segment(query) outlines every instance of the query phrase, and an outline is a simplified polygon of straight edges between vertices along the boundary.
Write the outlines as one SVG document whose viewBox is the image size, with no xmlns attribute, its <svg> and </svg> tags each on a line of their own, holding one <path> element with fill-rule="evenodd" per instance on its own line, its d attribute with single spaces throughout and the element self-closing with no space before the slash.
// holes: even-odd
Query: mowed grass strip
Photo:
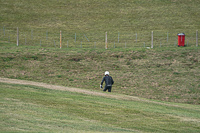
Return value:
<svg viewBox="0 0 200 133">
<path fill-rule="evenodd" d="M 25 132 L 29 131 L 52 132 L 124 132 L 200 132 L 200 117 L 199 113 L 200 109 L 198 105 L 186 105 L 187 108 L 171 104 L 173 106 L 166 106 L 162 104 L 156 104 L 156 103 L 114 99 L 83 94 L 64 91 L 52 90 L 44 88 L 32 86 L 0 83 L 0 89 L 1 93 L 0 98 L 1 118 L 0 127 L 1 131 L 10 132 Z"/>
</svg>

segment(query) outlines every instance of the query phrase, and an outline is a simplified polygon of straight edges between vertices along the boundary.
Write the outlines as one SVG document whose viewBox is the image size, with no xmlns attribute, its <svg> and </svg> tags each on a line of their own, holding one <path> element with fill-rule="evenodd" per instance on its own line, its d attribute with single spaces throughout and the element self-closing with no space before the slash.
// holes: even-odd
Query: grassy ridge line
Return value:
<svg viewBox="0 0 200 133">
<path fill-rule="evenodd" d="M 189 109 L 190 108 L 196 109 L 198 110 L 197 106 L 188 105 L 190 106 L 188 106 L 184 104 L 178 104 L 177 102 L 176 106 L 174 103 L 160 102 L 146 99 L 133 96 L 124 95 L 116 94 L 117 93 L 111 94 L 105 93 L 94 91 L 87 90 L 76 88 L 61 86 L 48 84 L 46 83 L 37 82 L 22 80 L 15 79 L 3 78 L 0 77 L 0 82 L 5 83 L 14 84 L 27 85 L 31 85 L 35 86 L 42 87 L 49 89 L 65 91 L 75 92 L 80 93 L 86 94 L 88 95 L 101 96 L 109 98 L 113 98 L 121 100 L 129 100 L 145 102 L 158 104 L 159 105 L 169 106 L 185 108 Z"/>
<path fill-rule="evenodd" d="M 183 107 L 179 107 L 160 105 L 157 104 L 139 101 L 131 101 L 88 95 L 65 91 L 65 92 L 57 90 L 51 90 L 43 88 L 26 85 L 9 84 L 5 83 L 0 83 L 1 85 L 0 90 L 1 94 L 1 104 L 2 120 L 0 124 L 2 131 L 36 131 L 41 132 L 52 131 L 57 132 L 55 131 L 88 132 L 158 132 L 198 132 L 200 124 L 199 106 L 195 105 L 186 105 L 191 107 L 189 110 Z M 191 108 L 196 106 L 198 110 Z"/>
</svg>

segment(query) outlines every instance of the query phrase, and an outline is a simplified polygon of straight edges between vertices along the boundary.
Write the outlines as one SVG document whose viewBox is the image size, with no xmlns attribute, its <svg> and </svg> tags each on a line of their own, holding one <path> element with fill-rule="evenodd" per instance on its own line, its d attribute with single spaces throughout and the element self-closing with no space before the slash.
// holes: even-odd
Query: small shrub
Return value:
<svg viewBox="0 0 200 133">
<path fill-rule="evenodd" d="M 2 59 L 5 63 L 6 62 L 10 61 L 14 59 L 13 57 L 2 57 Z"/>
<path fill-rule="evenodd" d="M 75 81 L 73 79 L 69 79 L 69 81 Z"/>
<path fill-rule="evenodd" d="M 61 78 L 63 76 L 61 75 L 57 75 L 58 78 Z"/>
</svg>

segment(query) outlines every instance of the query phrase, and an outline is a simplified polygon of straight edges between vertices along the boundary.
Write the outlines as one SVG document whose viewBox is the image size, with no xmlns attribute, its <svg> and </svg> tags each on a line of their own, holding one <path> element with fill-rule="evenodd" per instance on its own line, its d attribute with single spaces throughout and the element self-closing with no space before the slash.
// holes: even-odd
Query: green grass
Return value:
<svg viewBox="0 0 200 133">
<path fill-rule="evenodd" d="M 199 10 L 198 6 L 200 4 L 198 0 L 189 1 L 185 0 L 170 1 L 154 0 L 145 1 L 139 0 L 134 1 L 128 0 L 122 1 L 124 2 L 111 0 L 109 1 L 93 1 L 89 0 L 85 1 L 78 1 L 50 0 L 52 1 L 42 0 L 44 1 L 39 0 L 36 2 L 32 2 L 24 0 L 8 1 L 1 0 L 1 4 L 0 4 L 2 13 L 1 20 L 1 24 L 6 27 L 13 25 L 17 25 L 24 28 L 41 28 L 39 29 L 50 28 L 47 30 L 52 30 L 56 29 L 63 28 L 67 29 L 67 31 L 75 33 L 77 31 L 84 32 L 88 32 L 107 31 L 139 31 L 144 31 L 148 32 L 152 30 L 181 29 L 194 29 L 199 28 L 198 23 Z"/>
<path fill-rule="evenodd" d="M 108 70 L 115 81 L 113 88 L 113 92 L 121 94 L 143 97 L 144 98 L 153 99 L 171 102 L 177 102 L 195 104 L 199 104 L 199 81 L 200 77 L 199 70 L 199 47 L 171 48 L 157 48 L 149 50 L 141 48 L 135 49 L 114 49 L 110 50 L 96 49 L 60 49 L 25 46 L 18 47 L 7 44 L 1 46 L 0 62 L 2 62 L 0 65 L 1 70 L 0 75 L 2 77 L 29 80 L 72 87 L 76 87 L 81 88 L 100 91 L 99 86 L 105 71 Z"/>
<path fill-rule="evenodd" d="M 68 132 L 177 132 L 200 132 L 199 123 L 200 117 L 199 113 L 200 109 L 198 106 L 185 104 L 178 104 L 168 103 L 168 105 L 161 105 L 165 102 L 159 103 L 129 100 L 122 100 L 76 93 L 63 91 L 53 90 L 38 87 L 23 85 L 16 85 L 0 83 L 0 88 L 1 94 L 0 98 L 1 110 L 1 117 L 0 128 L 2 132 Z"/>
<path fill-rule="evenodd" d="M 180 107 L 159 105 L 151 103 L 119 100 L 67 92 L 56 91 L 30 86 L 10 85 L 1 83 L 0 89 L 1 93 L 1 114 L 0 131 L 11 132 L 63 132 L 131 132 L 135 131 L 150 132 L 199 132 L 199 115 L 196 113 L 199 112 L 200 96 L 200 85 L 199 81 L 200 77 L 200 49 L 196 45 L 196 30 L 200 30 L 200 2 L 197 0 L 187 1 L 189 0 L 127 0 L 123 1 L 111 0 L 106 1 L 88 0 L 81 1 L 75 0 L 39 0 L 35 1 L 19 0 L 0 0 L 0 77 L 19 79 L 41 82 L 57 85 L 80 88 L 89 90 L 100 91 L 99 86 L 105 71 L 109 71 L 115 82 L 112 91 L 115 94 L 135 96 L 143 98 L 165 102 L 173 102 L 167 104 L 182 103 Z M 186 43 L 189 47 L 176 47 L 177 43 L 177 33 L 184 32 L 186 35 Z M 151 31 L 154 31 L 154 49 L 146 49 L 151 43 Z M 105 51 L 105 32 L 108 32 L 108 49 Z M 19 47 L 16 47 L 16 39 L 17 37 L 16 30 L 19 26 Z M 62 49 L 58 49 L 60 38 L 60 29 L 62 32 Z M 167 43 L 167 34 L 169 38 Z"/>
<path fill-rule="evenodd" d="M 177 33 L 184 32 L 186 35 L 186 41 L 191 45 L 195 45 L 196 30 L 200 30 L 199 22 L 200 10 L 199 8 L 200 2 L 197 0 L 190 1 L 186 0 L 166 1 L 160 0 L 151 0 L 145 1 L 141 0 L 131 1 L 133 0 L 118 1 L 114 0 L 104 1 L 90 0 L 80 1 L 76 0 L 72 1 L 58 0 L 40 0 L 29 2 L 31 1 L 21 0 L 10 1 L 1 0 L 0 7 L 1 16 L 0 23 L 1 32 L 0 37 L 5 41 L 9 40 L 14 43 L 16 43 L 16 28 L 19 27 L 20 45 L 40 45 L 40 40 L 42 46 L 48 46 L 55 47 L 54 42 L 55 40 L 56 47 L 59 47 L 59 34 L 61 29 L 63 34 L 62 39 L 63 47 L 67 47 L 67 40 L 70 47 L 81 47 L 81 41 L 82 43 L 82 47 L 94 47 L 96 41 L 96 48 L 104 48 L 105 42 L 105 32 L 108 31 L 108 42 L 109 48 L 112 48 L 115 42 L 117 47 L 125 47 L 125 42 L 127 43 L 127 47 L 143 47 L 145 42 L 146 46 L 149 47 L 151 39 L 151 31 L 154 31 L 154 45 L 159 47 L 161 42 L 163 46 L 174 46 L 175 41 L 177 41 Z M 168 32 L 169 39 L 167 43 L 167 34 Z M 120 36 L 118 44 L 118 32 Z M 136 44 L 136 32 L 138 36 Z M 75 41 L 75 32 L 76 34 L 76 44 Z"/>
</svg>

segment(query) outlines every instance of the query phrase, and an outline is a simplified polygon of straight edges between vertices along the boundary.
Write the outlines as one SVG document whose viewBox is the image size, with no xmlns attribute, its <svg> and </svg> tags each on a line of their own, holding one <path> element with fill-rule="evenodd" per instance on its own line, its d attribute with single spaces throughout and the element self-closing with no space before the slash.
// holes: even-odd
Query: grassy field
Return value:
<svg viewBox="0 0 200 133">
<path fill-rule="evenodd" d="M 160 102 L 155 103 L 150 101 L 144 102 L 145 101 L 123 100 L 82 94 L 64 91 L 46 89 L 44 88 L 25 85 L 21 85 L 0 83 L 0 90 L 1 94 L 0 101 L 1 116 L 0 127 L 1 132 L 89 132 L 154 132 L 173 132 L 175 133 L 200 132 L 200 117 L 199 113 L 200 109 L 199 106 L 184 104 L 179 104 Z"/>
<path fill-rule="evenodd" d="M 99 32 L 111 31 L 109 32 L 117 31 L 115 32 L 126 31 L 134 31 L 149 32 L 152 30 L 182 30 L 193 29 L 196 31 L 199 27 L 199 18 L 196 16 L 200 16 L 199 7 L 200 2 L 197 0 L 187 1 L 189 0 L 151 0 L 145 1 L 141 0 L 131 1 L 133 0 L 118 1 L 112 0 L 106 1 L 88 0 L 84 1 L 76 0 L 73 1 L 69 0 L 68 1 L 62 0 L 40 0 L 34 1 L 18 0 L 14 1 L 8 0 L 1 0 L 0 8 L 1 12 L 1 19 L 0 21 L 1 25 L 6 27 L 17 26 L 20 28 L 24 28 L 29 29 L 37 27 L 38 28 L 46 28 L 49 30 L 55 30 L 66 29 L 70 32 L 74 33 L 79 31 L 82 32 L 87 32 L 91 33 L 101 31 Z"/>
<path fill-rule="evenodd" d="M 199 132 L 200 79 L 200 46 L 196 47 L 196 30 L 200 30 L 200 0 L 194 0 L 190 1 L 186 0 L 126 0 L 122 1 L 118 0 L 72 0 L 38 0 L 34 1 L 22 0 L 0 0 L 0 77 L 40 82 L 56 85 L 79 88 L 85 90 L 100 92 L 102 91 L 99 87 L 105 71 L 109 71 L 115 82 L 111 94 L 125 96 L 135 96 L 140 99 L 145 98 L 147 102 L 142 101 L 126 100 L 87 95 L 78 93 L 66 92 L 33 86 L 0 83 L 0 117 L 2 118 L 0 122 L 0 132 L 118 132 Z M 188 47 L 176 47 L 177 43 L 177 33 L 184 32 L 186 35 L 186 44 L 189 43 Z M 154 31 L 154 48 L 150 49 L 144 48 L 150 46 L 151 42 L 151 31 Z M 62 38 L 63 48 L 59 49 L 59 34 L 61 29 L 63 34 Z M 16 28 L 19 27 L 19 47 L 16 46 Z M 109 48 L 105 51 L 105 32 L 108 32 L 108 42 Z M 135 39 L 136 32 L 138 36 L 137 43 Z M 115 41 L 117 48 L 112 48 Z M 160 104 L 150 102 L 157 100 Z M 169 35 L 169 42 L 167 42 L 167 35 Z M 120 40 L 117 44 L 119 34 Z M 75 33 L 77 38 L 75 43 Z M 95 43 L 97 48 L 93 48 Z M 69 47 L 66 46 L 69 41 Z"/>
<path fill-rule="evenodd" d="M 147 0 L 149 1 L 138 0 L 134 1 L 130 0 L 121 1 L 111 0 L 107 1 L 87 0 L 82 1 L 78 0 L 70 1 L 62 0 L 39 0 L 35 1 L 19 0 L 11 1 L 13 0 L 1 0 L 0 7 L 1 16 L 0 23 L 1 34 L 0 35 L 3 40 L 14 42 L 16 42 L 16 28 L 19 27 L 20 45 L 36 45 L 51 46 L 58 45 L 55 47 L 59 47 L 59 34 L 61 29 L 63 34 L 62 39 L 63 47 L 67 47 L 67 42 L 70 47 L 80 47 L 81 41 L 84 48 L 85 47 L 92 47 L 96 41 L 96 47 L 104 47 L 105 43 L 105 32 L 108 32 L 108 37 L 109 47 L 113 47 L 113 44 L 118 42 L 118 33 L 120 37 L 118 47 L 124 47 L 125 43 L 127 43 L 127 47 L 134 47 L 132 46 L 143 47 L 144 41 L 148 47 L 150 45 L 151 37 L 151 31 L 154 31 L 154 42 L 158 47 L 161 42 L 163 46 L 173 46 L 177 38 L 177 33 L 184 32 L 186 35 L 186 39 L 189 45 L 195 45 L 196 30 L 200 29 L 199 23 L 200 9 L 200 2 L 197 0 L 187 1 L 189 0 Z M 168 44 L 167 41 L 167 32 L 169 37 Z M 75 41 L 75 32 L 76 34 L 76 44 Z M 136 32 L 137 34 L 137 44 L 136 41 Z"/>
</svg>

